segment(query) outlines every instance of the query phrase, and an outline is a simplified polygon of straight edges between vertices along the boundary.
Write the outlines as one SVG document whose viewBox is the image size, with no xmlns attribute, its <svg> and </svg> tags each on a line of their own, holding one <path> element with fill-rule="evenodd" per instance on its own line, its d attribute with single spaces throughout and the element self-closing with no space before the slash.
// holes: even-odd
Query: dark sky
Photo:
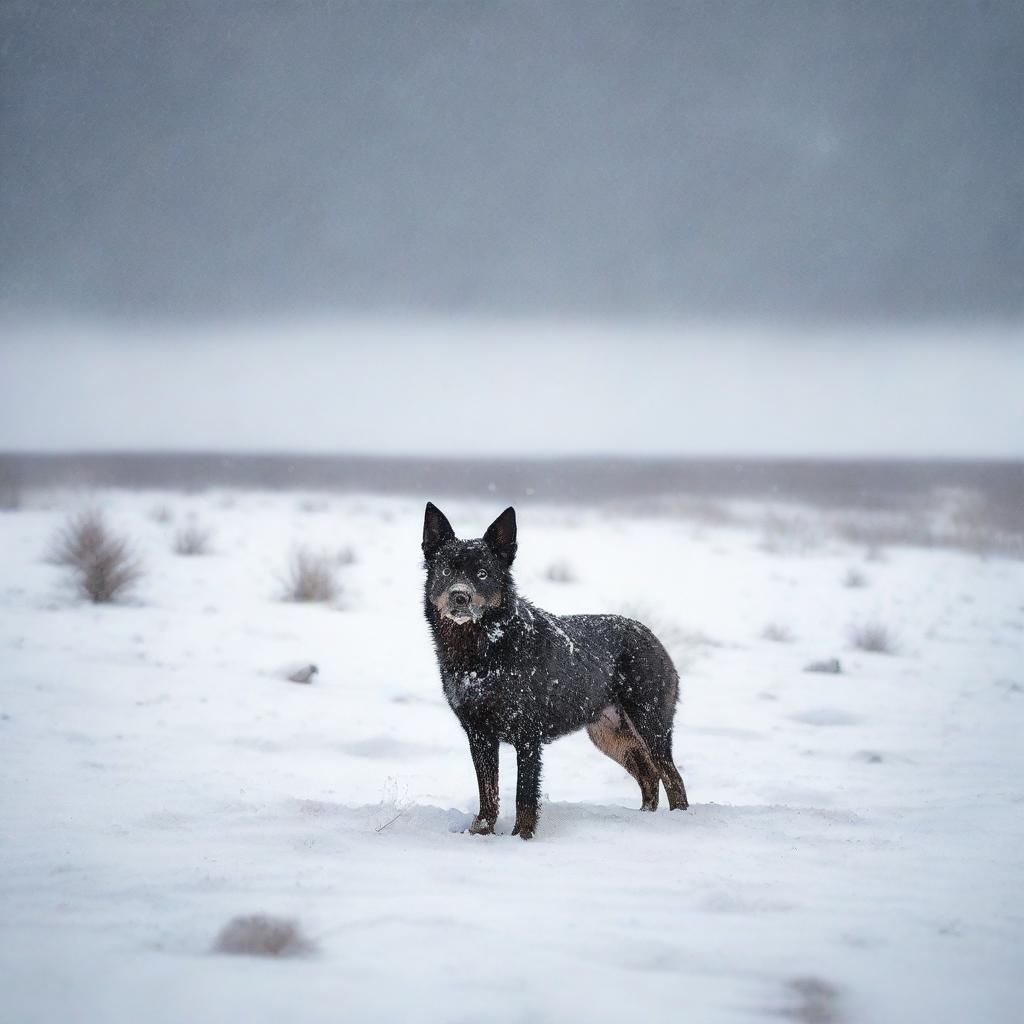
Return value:
<svg viewBox="0 0 1024 1024">
<path fill-rule="evenodd" d="M 1001 318 L 1024 313 L 1024 3 L 388 3 L 7 3 L 1 5 L 0 307 L 17 312 L 195 316 L 347 310 L 832 320 Z"/>
</svg>

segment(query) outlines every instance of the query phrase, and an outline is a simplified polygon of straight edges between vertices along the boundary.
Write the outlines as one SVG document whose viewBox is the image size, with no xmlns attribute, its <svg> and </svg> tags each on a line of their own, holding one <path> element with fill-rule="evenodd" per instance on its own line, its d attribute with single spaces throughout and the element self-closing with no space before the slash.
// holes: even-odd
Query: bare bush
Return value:
<svg viewBox="0 0 1024 1024">
<path fill-rule="evenodd" d="M 162 525 L 170 524 L 174 518 L 174 511 L 168 504 L 158 504 L 151 509 L 149 514 L 151 519 L 155 522 Z"/>
<path fill-rule="evenodd" d="M 354 548 L 350 546 L 346 546 L 338 550 L 336 557 L 336 564 L 339 566 L 347 566 L 354 565 L 358 560 L 356 552 Z"/>
<path fill-rule="evenodd" d="M 854 567 L 850 567 L 847 571 L 843 579 L 843 586 L 849 589 L 858 589 L 866 587 L 868 583 L 867 577 L 861 571 Z"/>
<path fill-rule="evenodd" d="M 579 580 L 572 566 L 567 561 L 559 560 L 548 565 L 544 573 L 544 578 L 550 582 L 559 583 L 574 583 Z"/>
<path fill-rule="evenodd" d="M 787 987 L 793 999 L 793 1004 L 779 1011 L 776 1015 L 799 1024 L 839 1024 L 845 1015 L 842 1011 L 840 993 L 830 982 L 814 977 L 809 976 L 796 978 L 789 982 Z"/>
<path fill-rule="evenodd" d="M 760 549 L 768 553 L 785 555 L 804 554 L 821 546 L 825 537 L 824 529 L 821 523 L 803 514 L 793 513 L 785 514 L 775 511 L 770 511 L 762 518 Z"/>
<path fill-rule="evenodd" d="M 315 951 L 315 944 L 304 935 L 298 923 L 292 919 L 280 918 L 262 914 L 235 917 L 225 925 L 214 942 L 213 952 L 228 954 L 273 957 L 291 957 L 307 955 Z"/>
<path fill-rule="evenodd" d="M 861 511 L 844 513 L 834 518 L 833 525 L 840 536 L 847 540 L 875 548 L 883 546 L 942 547 L 984 555 L 1001 554 L 1016 557 L 1024 556 L 1024 521 L 1021 517 L 1020 503 L 998 501 L 993 495 L 963 489 L 947 488 L 934 493 L 929 504 L 919 504 L 907 509 L 872 513 Z"/>
<path fill-rule="evenodd" d="M 778 623 L 773 622 L 765 625 L 761 634 L 764 639 L 774 642 L 781 643 L 789 643 L 793 641 L 794 637 L 792 630 L 788 627 Z"/>
<path fill-rule="evenodd" d="M 875 621 L 852 625 L 847 636 L 852 647 L 865 652 L 885 654 L 895 654 L 899 648 L 895 632 L 883 623 Z"/>
<path fill-rule="evenodd" d="M 731 506 L 727 503 L 706 498 L 695 498 L 676 495 L 664 495 L 666 496 L 638 498 L 618 503 L 611 507 L 611 513 L 642 517 L 677 518 L 696 524 L 707 526 L 731 526 L 739 524 L 741 520 Z"/>
<path fill-rule="evenodd" d="M 940 542 L 924 511 L 915 509 L 902 512 L 891 512 L 871 514 L 858 512 L 838 515 L 833 521 L 834 530 L 841 539 L 870 548 L 910 546 L 914 547 L 934 547 Z"/>
<path fill-rule="evenodd" d="M 88 510 L 73 517 L 59 530 L 50 547 L 49 560 L 72 569 L 79 592 L 94 603 L 108 603 L 125 596 L 143 576 L 142 567 L 128 540 L 114 534 L 99 510 Z"/>
<path fill-rule="evenodd" d="M 285 598 L 297 602 L 330 602 L 338 595 L 340 589 L 335 574 L 335 561 L 327 554 L 304 548 L 299 548 L 293 552 L 287 576 L 285 580 Z"/>
<path fill-rule="evenodd" d="M 211 532 L 195 524 L 189 524 L 176 532 L 173 544 L 173 549 L 176 554 L 186 556 L 195 556 L 208 554 L 210 549 Z"/>
</svg>

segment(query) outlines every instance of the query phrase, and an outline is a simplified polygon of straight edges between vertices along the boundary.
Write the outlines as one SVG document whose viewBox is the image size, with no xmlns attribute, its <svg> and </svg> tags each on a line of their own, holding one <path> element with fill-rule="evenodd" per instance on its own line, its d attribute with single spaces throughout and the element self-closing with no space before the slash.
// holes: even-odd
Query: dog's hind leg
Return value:
<svg viewBox="0 0 1024 1024">
<path fill-rule="evenodd" d="M 687 809 L 689 805 L 683 780 L 673 758 L 671 750 L 671 730 L 669 730 L 666 742 L 666 753 L 662 756 L 655 759 L 665 787 L 671 809 Z"/>
<path fill-rule="evenodd" d="M 622 715 L 625 723 L 633 729 L 649 750 L 658 775 L 664 785 L 671 809 L 687 809 L 688 803 L 684 783 L 672 756 L 672 722 L 666 724 L 659 721 L 656 714 L 643 704 L 624 700 Z"/>
<path fill-rule="evenodd" d="M 656 811 L 659 800 L 659 772 L 646 745 L 624 718 L 620 708 L 615 705 L 608 705 L 602 712 L 597 721 L 587 726 L 588 735 L 600 750 L 623 767 L 637 782 L 641 790 L 642 802 L 641 811 Z"/>
</svg>

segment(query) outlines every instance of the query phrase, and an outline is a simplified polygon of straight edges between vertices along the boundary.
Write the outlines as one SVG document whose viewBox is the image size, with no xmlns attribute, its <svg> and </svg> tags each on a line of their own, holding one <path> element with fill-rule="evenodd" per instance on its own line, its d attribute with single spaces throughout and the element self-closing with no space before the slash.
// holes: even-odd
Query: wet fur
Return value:
<svg viewBox="0 0 1024 1024">
<path fill-rule="evenodd" d="M 536 830 L 543 744 L 584 727 L 597 747 L 627 770 L 640 786 L 643 809 L 655 810 L 661 783 L 673 809 L 687 807 L 684 784 L 672 759 L 672 725 L 678 693 L 678 676 L 667 652 L 652 632 L 639 622 L 615 615 L 556 616 L 537 608 L 517 593 L 510 569 L 517 550 L 515 512 L 507 508 L 480 540 L 458 541 L 442 512 L 428 502 L 425 517 L 423 547 L 427 571 L 424 610 L 433 635 L 445 696 L 466 732 L 478 780 L 480 809 L 470 831 L 482 835 L 493 831 L 498 812 L 498 746 L 502 741 L 514 745 L 517 755 L 516 834 L 530 839 Z M 448 592 L 456 585 L 473 589 L 473 618 L 460 622 L 446 615 Z"/>
</svg>

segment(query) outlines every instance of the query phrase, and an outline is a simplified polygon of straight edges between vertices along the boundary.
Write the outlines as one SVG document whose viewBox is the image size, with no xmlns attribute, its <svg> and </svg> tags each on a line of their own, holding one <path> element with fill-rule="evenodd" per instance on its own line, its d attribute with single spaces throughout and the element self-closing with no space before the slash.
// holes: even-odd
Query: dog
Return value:
<svg viewBox="0 0 1024 1024">
<path fill-rule="evenodd" d="M 516 818 L 513 833 L 528 841 L 536 834 L 543 744 L 584 728 L 598 748 L 628 771 L 640 787 L 643 811 L 655 811 L 659 800 L 659 783 L 664 785 L 671 809 L 688 807 L 685 786 L 672 757 L 672 726 L 678 694 L 678 675 L 665 648 L 645 625 L 617 615 L 552 615 L 519 596 L 510 571 L 517 552 L 517 519 L 512 506 L 503 511 L 479 540 L 458 540 L 446 516 L 431 502 L 426 503 L 422 544 L 426 572 L 424 609 L 433 637 L 445 697 L 466 732 L 479 787 L 479 810 L 468 831 L 476 835 L 493 834 L 498 814 L 499 743 L 511 743 L 517 754 Z"/>
</svg>

